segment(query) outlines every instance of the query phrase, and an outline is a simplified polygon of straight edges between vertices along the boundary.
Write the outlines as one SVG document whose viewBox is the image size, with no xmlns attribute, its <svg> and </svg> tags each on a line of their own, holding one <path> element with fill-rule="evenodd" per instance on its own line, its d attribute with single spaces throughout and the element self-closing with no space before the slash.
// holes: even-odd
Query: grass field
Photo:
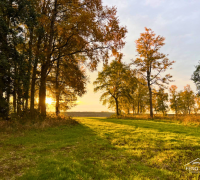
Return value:
<svg viewBox="0 0 200 180">
<path fill-rule="evenodd" d="M 171 180 L 176 179 L 194 179 L 196 176 L 185 170 L 184 165 L 193 160 L 200 157 L 200 131 L 199 127 L 189 127 L 178 124 L 161 121 L 145 120 L 129 120 L 117 119 L 95 118 L 77 118 L 80 124 L 72 126 L 62 126 L 40 130 L 31 130 L 24 132 L 17 132 L 12 134 L 0 133 L 0 179 L 22 179 L 26 180 L 37 179 L 53 179 L 90 180 L 95 179 L 99 180 L 110 179 L 122 179 L 126 180 L 139 179 L 158 179 L 162 180 L 167 179 Z"/>
</svg>

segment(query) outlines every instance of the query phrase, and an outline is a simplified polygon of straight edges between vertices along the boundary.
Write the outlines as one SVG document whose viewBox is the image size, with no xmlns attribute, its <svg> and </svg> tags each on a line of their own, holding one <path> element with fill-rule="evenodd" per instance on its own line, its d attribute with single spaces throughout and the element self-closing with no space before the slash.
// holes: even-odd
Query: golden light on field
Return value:
<svg viewBox="0 0 200 180">
<path fill-rule="evenodd" d="M 52 98 L 48 97 L 46 99 L 46 103 L 50 105 L 51 105 L 53 101 Z"/>
</svg>

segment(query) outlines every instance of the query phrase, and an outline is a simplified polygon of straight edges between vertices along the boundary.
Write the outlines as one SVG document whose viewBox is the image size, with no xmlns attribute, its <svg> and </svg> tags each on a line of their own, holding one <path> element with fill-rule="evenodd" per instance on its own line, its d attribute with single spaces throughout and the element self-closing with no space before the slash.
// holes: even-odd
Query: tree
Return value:
<svg viewBox="0 0 200 180">
<path fill-rule="evenodd" d="M 135 73 L 135 72 L 130 70 L 130 68 L 129 66 L 126 72 L 126 77 L 127 75 L 126 79 L 128 80 L 124 81 L 124 85 L 122 93 L 120 99 L 120 110 L 121 108 L 123 112 L 124 110 L 128 115 L 131 109 L 132 110 L 133 110 L 135 103 L 135 92 L 137 88 L 137 84 L 138 85 L 136 80 Z"/>
<path fill-rule="evenodd" d="M 129 77 L 127 76 L 128 66 L 125 65 L 119 61 L 115 60 L 111 62 L 110 65 L 104 65 L 103 69 L 102 71 L 98 73 L 98 77 L 94 83 L 93 83 L 95 86 L 94 90 L 95 92 L 100 91 L 100 90 L 104 92 L 99 99 L 104 102 L 103 103 L 104 105 L 108 103 L 110 107 L 113 107 L 114 103 L 115 105 L 116 113 L 117 117 L 120 113 L 119 112 L 119 98 L 123 96 L 126 88 L 126 81 L 128 81 Z"/>
<path fill-rule="evenodd" d="M 137 114 L 140 114 L 145 112 L 148 106 L 147 107 L 148 101 L 148 88 L 145 84 L 144 86 L 145 82 L 145 80 L 142 76 L 138 76 L 137 80 L 138 78 L 138 81 L 136 91 L 136 99 L 135 99 L 137 107 Z"/>
<path fill-rule="evenodd" d="M 86 0 L 80 1 L 81 0 L 68 2 L 61 0 L 54 0 L 52 1 L 46 0 L 41 2 L 41 16 L 39 19 L 40 25 L 45 31 L 41 47 L 45 57 L 41 60 L 41 64 L 39 101 L 40 110 L 42 114 L 46 114 L 45 102 L 46 92 L 46 82 L 48 74 L 51 70 L 51 66 L 57 59 L 52 57 L 59 51 L 61 52 L 61 56 L 69 56 L 77 54 L 87 57 L 91 70 L 94 70 L 100 61 L 107 61 L 110 55 L 119 56 L 118 51 L 120 49 L 125 45 L 123 40 L 127 31 L 125 27 L 120 27 L 119 22 L 116 16 L 116 9 L 103 6 L 101 0 L 90 1 Z M 61 40 L 58 44 L 57 38 Z"/>
<path fill-rule="evenodd" d="M 197 91 L 198 89 L 198 93 L 200 96 L 200 61 L 199 64 L 196 66 L 194 67 L 196 68 L 194 72 L 193 73 L 191 78 L 196 85 Z"/>
<path fill-rule="evenodd" d="M 180 94 L 175 90 L 177 90 L 177 86 L 176 85 L 172 85 L 169 89 L 170 93 L 170 108 L 174 111 L 175 111 L 176 116 L 180 111 L 181 110 L 180 103 L 181 105 L 180 98 Z"/>
<path fill-rule="evenodd" d="M 191 90 L 190 85 L 186 85 L 184 88 L 184 91 L 181 91 L 180 94 L 181 103 L 182 111 L 184 114 L 190 114 L 192 111 L 194 107 L 195 103 L 195 96 L 193 91 Z"/>
<path fill-rule="evenodd" d="M 14 112 L 19 112 L 22 110 L 27 110 L 30 104 L 31 113 L 35 110 L 35 97 L 39 97 L 39 111 L 46 116 L 46 106 L 45 102 L 46 96 L 46 88 L 53 82 L 54 88 L 52 92 L 57 102 L 56 107 L 57 114 L 59 114 L 59 108 L 69 108 L 69 103 L 73 102 L 76 98 L 76 96 L 80 96 L 85 93 L 85 89 L 86 77 L 79 64 L 83 63 L 88 66 L 90 70 L 95 70 L 100 61 L 106 63 L 111 55 L 117 58 L 121 58 L 119 51 L 125 44 L 124 39 L 127 31 L 126 27 L 120 26 L 119 21 L 116 15 L 116 7 L 111 7 L 103 6 L 101 0 L 88 1 L 88 0 L 69 1 L 63 0 L 1 0 L 0 5 L 0 101 L 1 113 L 5 112 L 8 117 L 10 101 L 12 101 Z M 68 103 L 59 101 L 64 98 Z"/>
<path fill-rule="evenodd" d="M 168 95 L 169 94 L 165 93 L 163 88 L 160 88 L 156 94 L 156 99 L 155 110 L 158 112 L 162 112 L 164 117 L 164 115 L 166 115 L 168 108 L 167 101 L 168 103 Z"/>
<path fill-rule="evenodd" d="M 195 112 L 195 100 L 199 99 L 196 97 L 195 96 L 193 91 L 191 90 L 190 85 L 186 85 L 184 88 L 184 91 L 181 91 L 177 92 L 177 86 L 173 85 L 170 88 L 170 105 L 171 109 L 175 111 L 176 115 L 179 113 L 188 114 L 189 114 L 194 110 Z M 196 111 L 198 108 L 197 106 L 197 108 Z M 197 104 L 198 106 L 198 103 Z"/>
<path fill-rule="evenodd" d="M 200 109 L 200 98 L 198 94 L 196 95 L 194 101 L 195 99 L 195 103 L 194 110 L 195 114 L 197 114 Z"/>
<path fill-rule="evenodd" d="M 173 61 L 169 61 L 169 60 L 165 54 L 159 52 L 160 48 L 164 45 L 164 42 L 165 38 L 160 36 L 156 36 L 154 32 L 152 30 L 145 27 L 146 32 L 142 33 L 141 34 L 140 38 L 136 41 L 136 46 L 138 54 L 139 57 L 134 60 L 133 63 L 138 69 L 138 73 L 142 75 L 146 80 L 146 83 L 148 87 L 149 93 L 150 114 L 150 117 L 153 118 L 152 94 L 152 87 L 153 85 L 157 85 L 160 87 L 164 87 L 165 82 L 167 85 L 170 80 L 171 82 L 170 78 L 173 77 L 169 74 L 162 76 L 160 75 L 164 72 L 175 62 Z"/>
<path fill-rule="evenodd" d="M 145 84 L 145 80 L 140 76 L 136 77 L 136 75 L 135 71 L 128 71 L 127 73 L 128 79 L 126 82 L 126 87 L 124 88 L 124 92 L 122 97 L 121 100 L 122 101 L 121 105 L 124 109 L 125 107 L 127 112 L 128 111 L 131 109 L 133 112 L 133 114 L 138 114 L 143 113 L 146 111 L 148 94 L 148 90 L 147 86 L 142 85 Z"/>
<path fill-rule="evenodd" d="M 62 57 L 62 58 L 57 60 L 49 77 L 47 82 L 48 90 L 51 91 L 53 97 L 55 98 L 56 102 L 55 111 L 56 109 L 56 115 L 59 115 L 60 111 L 60 109 L 65 110 L 67 110 L 71 108 L 74 104 L 73 102 L 77 100 L 77 96 L 82 96 L 85 92 L 86 94 L 86 84 L 87 78 L 85 74 L 84 68 L 80 68 L 80 65 L 77 59 L 78 59 L 76 56 L 74 60 L 70 60 L 66 57 Z M 62 101 L 62 103 L 59 102 Z"/>
<path fill-rule="evenodd" d="M 25 21 L 25 12 L 29 10 L 30 6 L 29 1 L 25 0 L 18 1 L 14 0 L 2 0 L 0 3 L 0 40 L 1 38 L 0 47 L 0 60 L 1 78 L 3 78 L 0 85 L 0 98 L 3 103 L 7 108 L 9 113 L 10 99 L 11 95 L 13 95 L 13 108 L 15 112 L 17 107 L 19 111 L 23 105 L 24 99 L 25 98 L 24 94 L 26 86 L 26 77 L 27 58 L 25 45 L 26 39 L 24 35 L 26 33 L 22 27 Z"/>
</svg>

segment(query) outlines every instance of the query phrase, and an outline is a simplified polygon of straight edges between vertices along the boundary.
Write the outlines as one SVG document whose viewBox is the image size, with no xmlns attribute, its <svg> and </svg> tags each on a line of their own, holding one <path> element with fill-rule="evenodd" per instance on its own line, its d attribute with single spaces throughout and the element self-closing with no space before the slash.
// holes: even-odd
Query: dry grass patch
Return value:
<svg viewBox="0 0 200 180">
<path fill-rule="evenodd" d="M 12 115 L 10 120 L 0 120 L 0 132 L 3 133 L 11 133 L 22 132 L 33 129 L 44 129 L 50 127 L 54 127 L 62 125 L 77 125 L 78 123 L 76 120 L 71 118 L 72 117 L 67 117 L 63 115 L 59 116 L 54 115 L 56 114 L 50 113 L 52 114 L 49 114 L 45 117 L 44 117 L 40 115 L 34 116 L 32 117 L 27 115 L 23 116 L 17 115 Z"/>
<path fill-rule="evenodd" d="M 114 119 L 112 118 L 120 119 L 124 119 L 141 120 L 150 120 L 159 121 L 170 122 L 174 123 L 181 124 L 188 126 L 199 126 L 200 124 L 200 114 L 180 115 L 182 114 L 180 114 L 176 116 L 175 114 L 171 114 L 164 116 L 160 114 L 155 114 L 153 119 L 152 120 L 148 114 L 144 114 L 136 115 L 138 114 L 132 115 L 133 114 L 126 115 L 128 114 L 124 114 L 122 115 L 118 115 L 120 116 L 113 115 L 107 119 Z"/>
</svg>

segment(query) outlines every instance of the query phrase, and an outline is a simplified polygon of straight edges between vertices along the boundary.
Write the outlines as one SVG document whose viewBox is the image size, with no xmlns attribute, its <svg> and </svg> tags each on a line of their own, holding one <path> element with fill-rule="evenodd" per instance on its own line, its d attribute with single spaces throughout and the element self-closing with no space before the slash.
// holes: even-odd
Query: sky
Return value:
<svg viewBox="0 0 200 180">
<path fill-rule="evenodd" d="M 185 85 L 189 84 L 196 93 L 196 89 L 195 85 L 191 79 L 191 76 L 195 69 L 195 65 L 197 65 L 200 60 L 200 10 L 199 12 L 200 4 L 200 0 L 122 0 L 103 0 L 103 5 L 114 6 L 117 8 L 117 14 L 121 26 L 127 26 L 128 32 L 125 40 L 126 44 L 122 51 L 124 55 L 122 62 L 130 63 L 132 59 L 136 58 L 136 50 L 135 41 L 140 37 L 140 33 L 144 32 L 144 27 L 150 28 L 154 31 L 156 35 L 160 35 L 166 38 L 165 44 L 160 51 L 165 54 L 169 54 L 168 59 L 175 62 L 172 67 L 172 70 L 168 71 L 173 77 L 174 82 L 170 83 L 177 86 L 179 90 L 183 90 Z M 78 98 L 78 105 L 69 111 L 93 111 L 97 112 L 106 111 L 112 111 L 105 106 L 99 101 L 101 94 L 101 92 L 94 93 L 93 88 L 94 90 L 93 81 L 97 79 L 98 71 L 102 71 L 102 63 L 100 63 L 96 72 L 91 72 L 87 71 L 87 75 L 89 76 L 90 83 L 87 84 L 87 93 L 80 98 Z"/>
</svg>

